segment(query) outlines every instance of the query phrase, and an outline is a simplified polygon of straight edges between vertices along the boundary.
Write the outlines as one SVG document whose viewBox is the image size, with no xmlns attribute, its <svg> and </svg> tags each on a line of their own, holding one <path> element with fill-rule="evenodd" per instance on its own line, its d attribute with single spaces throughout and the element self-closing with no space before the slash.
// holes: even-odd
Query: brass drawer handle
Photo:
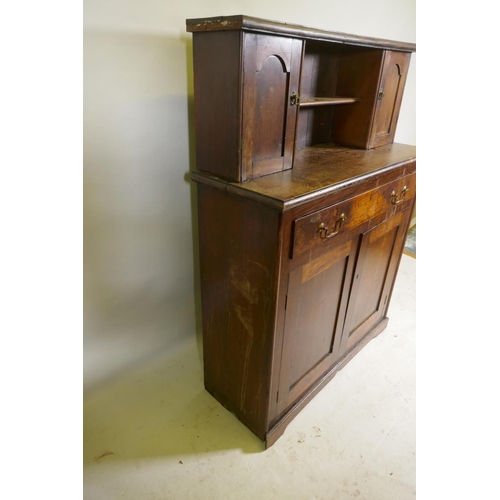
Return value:
<svg viewBox="0 0 500 500">
<path fill-rule="evenodd" d="M 296 92 L 292 92 L 291 96 L 290 97 L 290 105 L 293 106 L 298 106 L 300 103 L 300 94 L 299 96 Z"/>
<path fill-rule="evenodd" d="M 347 219 L 344 213 L 342 213 L 339 218 L 337 222 L 335 224 L 334 230 L 335 231 L 328 234 L 328 227 L 323 223 L 320 224 L 318 228 L 318 232 L 320 233 L 320 237 L 323 239 L 327 239 L 332 237 L 336 235 L 340 230 L 343 222 Z"/>
<path fill-rule="evenodd" d="M 404 186 L 399 196 L 399 200 L 397 194 L 394 190 L 391 194 L 391 203 L 395 205 L 399 204 L 403 202 L 406 194 L 409 190 L 410 189 L 406 187 L 408 186 Z"/>
</svg>

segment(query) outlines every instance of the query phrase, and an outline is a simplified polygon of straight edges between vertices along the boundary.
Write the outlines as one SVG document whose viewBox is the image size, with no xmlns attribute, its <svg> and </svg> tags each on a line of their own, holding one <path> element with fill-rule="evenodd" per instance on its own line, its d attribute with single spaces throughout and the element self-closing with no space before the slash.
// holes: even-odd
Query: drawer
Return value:
<svg viewBox="0 0 500 500">
<path fill-rule="evenodd" d="M 356 229 L 367 226 L 361 230 L 367 230 L 372 220 L 377 219 L 385 215 L 390 216 L 409 204 L 415 196 L 416 188 L 416 174 L 411 174 L 351 198 L 327 207 L 295 220 L 293 231 L 293 258 L 314 248 L 325 245 Z"/>
</svg>

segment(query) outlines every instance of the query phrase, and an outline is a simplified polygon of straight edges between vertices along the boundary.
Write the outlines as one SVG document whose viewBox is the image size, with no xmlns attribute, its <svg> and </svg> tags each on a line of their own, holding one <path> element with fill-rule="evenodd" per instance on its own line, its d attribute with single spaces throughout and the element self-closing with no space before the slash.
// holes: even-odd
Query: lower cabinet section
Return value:
<svg viewBox="0 0 500 500">
<path fill-rule="evenodd" d="M 279 210 L 273 205 L 228 192 L 224 184 L 212 180 L 198 183 L 200 270 L 201 276 L 205 388 L 269 446 L 281 435 L 290 421 L 360 348 L 387 326 L 387 312 L 415 197 L 415 175 L 402 168 L 394 171 L 385 183 L 375 176 L 344 196 L 337 193 L 317 198 L 311 197 L 305 202 L 289 210 Z"/>
<path fill-rule="evenodd" d="M 383 222 L 291 271 L 289 275 L 280 374 L 278 405 L 278 415 L 291 407 L 334 367 L 337 361 L 359 343 L 380 324 L 385 317 L 405 238 L 409 214 L 409 208 Z"/>
</svg>

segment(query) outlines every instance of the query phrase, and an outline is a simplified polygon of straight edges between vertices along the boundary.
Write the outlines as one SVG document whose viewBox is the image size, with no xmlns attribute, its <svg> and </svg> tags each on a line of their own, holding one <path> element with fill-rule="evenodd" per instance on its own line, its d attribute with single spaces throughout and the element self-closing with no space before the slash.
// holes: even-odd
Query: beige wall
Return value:
<svg viewBox="0 0 500 500">
<path fill-rule="evenodd" d="M 185 32 L 185 18 L 243 14 L 331 30 L 411 42 L 415 42 L 415 0 L 269 1 L 216 1 L 186 0 L 179 2 L 152 0 L 84 0 L 84 385 L 88 389 L 147 359 L 199 330 L 197 276 L 195 203 L 188 173 L 194 166 L 191 35 Z M 413 55 L 395 141 L 415 144 L 415 55 Z"/>
</svg>

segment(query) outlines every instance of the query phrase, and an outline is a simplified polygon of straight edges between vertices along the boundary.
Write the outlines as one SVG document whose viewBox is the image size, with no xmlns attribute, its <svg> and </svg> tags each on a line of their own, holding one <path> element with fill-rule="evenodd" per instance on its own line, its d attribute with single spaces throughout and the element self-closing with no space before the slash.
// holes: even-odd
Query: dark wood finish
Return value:
<svg viewBox="0 0 500 500">
<path fill-rule="evenodd" d="M 294 92 L 298 93 L 302 47 L 301 41 L 288 38 L 251 34 L 244 34 L 245 53 L 243 60 L 244 85 L 243 112 L 242 180 L 250 179 L 292 168 L 296 122 L 297 106 L 291 104 L 290 96 Z"/>
<path fill-rule="evenodd" d="M 239 172 L 240 158 L 240 113 L 241 87 L 239 67 L 241 34 L 237 32 L 214 32 L 201 35 L 194 33 L 193 39 L 194 90 L 195 102 L 196 164 L 198 169 L 227 179 L 240 180 Z"/>
<path fill-rule="evenodd" d="M 313 41 L 307 41 L 304 48 L 303 65 L 301 73 L 301 100 L 313 98 L 319 96 L 327 97 L 332 97 L 336 95 L 336 88 L 340 61 L 340 57 L 342 46 L 338 44 L 325 43 Z"/>
<path fill-rule="evenodd" d="M 330 142 L 331 130 L 334 109 L 330 106 L 328 107 L 308 107 L 300 109 L 297 130 L 297 135 L 296 146 L 297 150 L 317 144 L 327 143 Z"/>
<path fill-rule="evenodd" d="M 305 197 L 306 201 L 281 209 L 229 192 L 229 184 L 200 173 L 192 176 L 198 183 L 201 281 L 202 293 L 205 379 L 206 389 L 269 445 L 277 437 L 291 417 L 301 409 L 310 394 L 315 394 L 325 378 L 332 377 L 340 361 L 369 336 L 385 327 L 387 308 L 401 252 L 405 224 L 409 222 L 415 194 L 415 180 L 414 161 L 386 165 L 363 177 L 362 183 L 336 190 L 326 184 L 311 193 L 304 183 L 294 191 L 298 198 Z M 325 242 L 316 239 L 316 235 L 307 231 L 307 221 L 347 205 L 353 209 L 353 225 Z M 410 188 L 401 203 L 391 204 L 391 191 L 401 194 L 404 185 Z M 368 281 L 378 283 L 377 294 L 372 297 L 372 284 L 365 286 Z M 354 154 L 346 164 L 355 165 L 360 158 Z M 375 308 L 373 300 L 379 301 L 383 295 L 382 307 Z M 293 251 L 296 242 L 301 250 Z M 271 179 L 283 173 L 266 177 Z"/>
<path fill-rule="evenodd" d="M 291 102 L 291 95 L 294 91 L 298 95 L 303 42 L 297 39 L 231 31 L 194 33 L 193 49 L 194 55 L 197 169 L 231 181 L 239 182 L 292 168 L 298 107 Z"/>
<path fill-rule="evenodd" d="M 394 137 L 402 100 L 410 59 L 410 54 L 399 52 L 392 52 L 386 51 L 379 85 L 377 103 L 374 114 L 370 147 L 376 147 L 393 142 Z"/>
<path fill-rule="evenodd" d="M 403 92 L 410 60 L 410 54 L 404 52 L 384 51 L 361 47 L 345 47 L 342 56 L 338 82 L 338 92 L 359 97 L 360 102 L 354 106 L 343 107 L 336 110 L 335 119 L 332 130 L 332 141 L 341 145 L 360 148 L 374 148 L 393 142 L 401 104 Z"/>
<path fill-rule="evenodd" d="M 396 211 L 402 203 L 407 203 L 415 197 L 415 187 L 416 181 L 414 173 L 400 179 L 364 193 L 296 220 L 294 226 L 294 236 L 293 257 L 309 251 L 315 247 L 324 247 L 335 239 L 339 239 L 344 234 L 355 230 L 367 221 L 376 221 L 380 215 L 391 210 Z M 401 204 L 393 205 L 392 196 L 393 191 L 399 195 L 402 191 L 404 186 L 407 190 Z M 319 229 L 322 224 L 331 231 L 335 230 L 338 225 L 338 234 L 326 238 Z M 342 213 L 346 217 L 339 227 L 339 222 Z"/>
<path fill-rule="evenodd" d="M 348 241 L 343 244 L 291 271 L 288 280 L 287 301 L 280 375 L 278 406 L 277 411 L 280 415 L 288 408 L 324 374 L 330 369 L 338 358 L 344 321 L 352 275 L 352 269 L 356 251 L 355 241 Z"/>
<path fill-rule="evenodd" d="M 342 54 L 341 66 L 338 83 L 338 92 L 344 95 L 351 95 L 360 98 L 360 102 L 356 105 L 337 109 L 332 131 L 332 141 L 345 146 L 367 148 L 370 142 L 371 129 L 384 55 L 384 51 L 361 47 L 345 47 Z"/>
<path fill-rule="evenodd" d="M 297 150 L 331 142 L 342 146 L 369 149 L 391 143 L 394 138 L 410 57 L 410 52 L 383 49 L 384 43 L 377 48 L 337 41 L 286 36 L 278 32 L 268 34 L 247 27 L 245 17 L 239 27 L 236 18 L 228 21 L 209 19 L 203 22 L 188 22 L 188 29 L 193 31 L 197 165 L 198 170 L 238 183 L 294 168 Z"/>
<path fill-rule="evenodd" d="M 234 16 L 221 16 L 208 18 L 190 19 L 186 20 L 186 28 L 188 32 L 200 32 L 224 30 L 242 30 L 296 37 L 304 39 L 320 40 L 340 43 L 411 52 L 416 52 L 416 44 L 410 43 L 355 35 L 306 27 L 302 26 L 261 19 L 243 15 L 236 15 Z"/>
<path fill-rule="evenodd" d="M 301 99 L 296 145 L 298 149 L 316 144 L 330 142 L 333 116 L 333 108 L 331 107 L 317 109 L 317 104 L 326 102 L 314 100 L 318 97 L 323 98 L 336 96 L 336 92 L 341 50 L 341 45 L 308 40 L 305 45 L 301 75 L 301 83 L 300 87 Z M 305 107 L 314 109 L 304 109 Z"/>
<path fill-rule="evenodd" d="M 392 143 L 412 45 L 314 30 L 240 16 L 187 21 L 189 31 L 195 32 L 195 94 L 197 129 L 197 171 L 190 174 L 198 186 L 199 237 L 205 388 L 269 446 L 277 440 L 293 417 L 366 343 L 386 327 L 388 307 L 416 194 L 416 147 Z"/>
<path fill-rule="evenodd" d="M 353 286 L 351 291 L 352 303 L 348 311 L 341 348 L 341 352 L 348 350 L 361 340 L 386 314 L 389 302 L 389 298 L 406 237 L 411 211 L 408 207 L 405 211 L 399 213 L 361 235 L 361 243 L 354 275 Z"/>
<path fill-rule="evenodd" d="M 279 261 L 279 213 L 269 208 L 244 199 L 232 196 L 199 183 L 198 188 L 200 263 L 203 334 L 204 375 L 206 389 L 227 408 L 234 413 L 255 433 L 263 440 L 268 429 L 269 394 L 271 379 L 271 355 L 274 339 L 274 317 L 276 312 L 277 276 Z"/>
<path fill-rule="evenodd" d="M 366 182 L 372 180 L 379 185 L 395 179 L 394 166 L 404 167 L 404 175 L 415 172 L 416 166 L 416 147 L 394 143 L 380 148 L 368 150 L 360 150 L 330 145 L 324 145 L 306 148 L 297 152 L 293 169 L 283 172 L 242 183 L 229 183 L 219 179 L 194 172 L 190 175 L 195 181 L 209 184 L 222 190 L 257 201 L 284 211 L 309 202 L 313 199 L 337 192 L 336 202 L 366 190 Z"/>
</svg>

